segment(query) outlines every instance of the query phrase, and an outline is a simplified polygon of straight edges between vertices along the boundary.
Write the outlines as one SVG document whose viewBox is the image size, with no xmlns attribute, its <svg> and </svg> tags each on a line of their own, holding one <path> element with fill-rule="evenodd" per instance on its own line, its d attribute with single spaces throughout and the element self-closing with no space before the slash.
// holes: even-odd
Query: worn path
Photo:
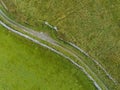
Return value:
<svg viewBox="0 0 120 90">
<path fill-rule="evenodd" d="M 6 24 L 1 21 L 0 20 L 0 24 L 9 30 L 17 34 L 19 34 L 19 35 L 24 37 L 36 43 L 49 49 L 66 58 L 71 61 L 71 62 L 77 66 L 88 76 L 90 80 L 92 80 L 94 84 L 98 90 L 107 90 L 107 88 L 102 82 L 90 68 L 77 56 L 73 53 L 67 49 L 63 47 L 60 46 L 57 41 L 54 40 L 46 34 L 42 32 L 38 32 L 31 29 L 25 27 L 17 23 L 10 19 L 0 10 L 0 15 L 11 27 L 7 26 Z M 70 54 L 69 55 L 75 58 L 81 62 L 81 66 L 79 65 L 75 62 L 74 61 L 74 60 L 70 58 L 72 57 L 67 56 L 62 52 L 58 51 L 55 49 L 49 46 L 44 44 L 37 40 L 33 38 L 28 35 L 22 33 L 11 28 L 13 26 L 14 27 L 16 27 L 25 32 L 29 34 L 45 41 L 62 49 L 66 52 Z"/>
</svg>

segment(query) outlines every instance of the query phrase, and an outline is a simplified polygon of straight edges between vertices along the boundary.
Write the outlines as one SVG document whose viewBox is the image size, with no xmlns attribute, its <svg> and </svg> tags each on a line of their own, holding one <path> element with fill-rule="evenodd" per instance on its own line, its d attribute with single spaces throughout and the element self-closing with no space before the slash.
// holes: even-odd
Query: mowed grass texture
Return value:
<svg viewBox="0 0 120 90">
<path fill-rule="evenodd" d="M 67 0 L 59 0 L 61 1 L 55 0 L 14 0 L 8 1 L 10 0 L 4 0 L 9 9 L 9 11 L 14 17 L 17 21 L 28 24 L 32 26 L 37 26 L 39 31 L 42 26 L 43 21 L 47 21 L 53 25 L 57 26 L 59 30 L 58 33 L 59 37 L 63 38 L 63 39 L 74 43 L 90 54 L 93 57 L 101 63 L 103 67 L 107 70 L 118 83 L 120 83 L 120 1 L 118 0 Z"/>
<path fill-rule="evenodd" d="M 6 29 L 1 26 L 0 27 L 0 90 L 95 90 L 95 88 L 91 81 L 90 81 L 84 73 L 72 64 L 67 60 L 54 53 L 49 50 L 44 48 L 29 41 L 12 33 L 7 31 Z"/>
</svg>

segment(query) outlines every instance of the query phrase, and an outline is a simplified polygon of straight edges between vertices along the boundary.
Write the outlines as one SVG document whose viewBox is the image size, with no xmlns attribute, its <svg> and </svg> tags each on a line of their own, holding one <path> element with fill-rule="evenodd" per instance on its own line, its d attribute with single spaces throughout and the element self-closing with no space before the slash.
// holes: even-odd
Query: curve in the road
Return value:
<svg viewBox="0 0 120 90">
<path fill-rule="evenodd" d="M 22 27 L 22 29 L 26 32 L 34 36 L 36 36 L 41 39 L 53 44 L 54 45 L 61 47 L 62 46 L 60 46 L 56 43 L 58 42 L 54 40 L 50 37 L 49 37 L 43 33 L 37 32 L 31 29 L 25 27 L 19 24 L 16 24 L 17 23 L 7 17 L 0 9 L 0 14 L 3 14 L 4 17 L 8 19 L 7 20 L 13 23 L 20 27 Z M 98 65 L 105 73 L 108 78 L 114 82 L 114 84 L 118 85 L 117 84 L 116 80 L 106 71 L 106 70 L 98 61 L 93 58 L 87 53 L 79 47 L 74 44 L 70 42 L 69 44 L 81 52 L 92 60 L 93 60 L 94 64 L 95 62 L 97 66 Z M 3 7 L 7 10 L 8 10 L 8 9 L 4 2 L 2 1 L 4 0 L 0 0 L 1 3 Z M 76 56 L 75 54 L 74 56 Z M 29 31 L 30 32 L 28 32 L 28 31 Z"/>
<path fill-rule="evenodd" d="M 24 37 L 31 40 L 32 41 L 36 43 L 49 49 L 64 57 L 71 61 L 71 62 L 77 66 L 81 69 L 82 69 L 83 72 L 88 76 L 90 80 L 92 80 L 94 84 L 98 90 L 103 90 L 101 88 L 93 78 L 93 77 L 88 74 L 86 70 L 75 62 L 73 61 L 75 60 L 73 60 L 67 56 L 60 52 L 42 43 L 41 43 L 37 40 L 33 38 L 31 38 L 31 37 L 26 35 L 11 28 L 2 22 L 0 22 L 1 26 L 2 25 L 11 31 Z M 8 20 L 8 17 L 7 17 L 3 15 L 1 16 L 4 16 L 5 20 L 6 18 L 10 23 L 14 24 L 19 27 L 21 27 L 25 32 L 26 30 L 26 28 L 25 27 L 21 25 L 16 23 L 16 22 L 9 20 L 11 19 Z M 93 73 L 89 68 L 90 67 L 86 66 L 87 68 L 87 70 L 88 68 L 90 72 L 91 71 Z M 73 56 L 77 57 L 78 60 L 79 58 L 75 55 L 73 53 Z M 107 89 L 106 85 L 105 87 L 104 85 L 105 89 L 106 90 Z M 30 30 L 32 30 L 30 29 L 28 30 L 26 31 L 28 32 Z M 31 34 L 31 32 L 28 33 Z M 32 34 L 34 35 L 33 32 Z M 0 12 L 2 12 L 1 10 Z M 2 14 L 4 14 L 3 12 Z M 23 27 L 24 27 L 24 28 L 23 29 Z M 48 42 L 48 41 L 47 40 L 47 42 Z M 49 41 L 49 43 L 50 43 L 50 42 Z M 83 62 L 83 64 L 84 64 L 84 63 Z M 96 77 L 97 77 L 97 76 L 96 75 Z"/>
<path fill-rule="evenodd" d="M 95 63 L 102 69 L 109 79 L 113 81 L 116 86 L 117 84 L 116 80 L 106 71 L 106 70 L 98 61 L 93 58 L 86 52 L 82 49 L 74 44 L 70 42 L 69 44 L 81 52 L 88 57 Z"/>
<path fill-rule="evenodd" d="M 103 90 L 101 88 L 91 76 L 86 72 L 84 68 L 79 65 L 75 62 L 73 61 L 75 60 L 73 60 L 67 56 L 66 56 L 62 53 L 44 44 L 39 42 L 39 41 L 35 39 L 30 37 L 30 36 L 24 34 L 13 29 L 8 26 L 1 21 L 0 20 L 0 24 L 6 28 L 10 31 L 11 31 L 21 36 L 34 42 L 35 43 L 40 45 L 51 50 L 52 51 L 62 56 L 70 61 L 75 65 L 81 69 L 89 78 L 89 79 L 93 81 L 95 86 L 98 90 Z"/>
</svg>

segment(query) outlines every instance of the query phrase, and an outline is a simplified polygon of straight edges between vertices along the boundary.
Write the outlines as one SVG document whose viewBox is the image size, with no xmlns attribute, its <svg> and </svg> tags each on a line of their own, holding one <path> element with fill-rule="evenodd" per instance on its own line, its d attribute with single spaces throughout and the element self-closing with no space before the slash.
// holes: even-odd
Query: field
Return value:
<svg viewBox="0 0 120 90">
<path fill-rule="evenodd" d="M 6 29 L 1 26 L 0 27 L 0 90 L 62 90 L 60 89 L 65 90 L 95 90 L 95 88 L 90 80 L 77 68 L 73 65 L 67 60 L 44 48 L 20 37 L 12 33 L 7 31 Z"/>
<path fill-rule="evenodd" d="M 108 71 L 117 82 L 118 83 L 120 83 L 120 34 L 119 29 L 120 31 L 120 1 L 118 0 L 95 0 L 97 1 L 91 0 L 63 0 L 59 1 L 55 0 L 21 0 L 14 0 L 8 1 L 10 0 L 4 0 L 6 5 L 8 6 L 9 10 L 8 10 L 13 18 L 17 19 L 15 20 L 21 23 L 25 23 L 25 24 L 35 28 L 37 30 L 43 30 L 42 25 L 44 21 L 47 21 L 53 25 L 57 26 L 59 30 L 57 34 L 58 34 L 60 38 L 62 38 L 67 41 L 69 41 L 76 44 L 76 45 L 80 47 L 101 63 L 104 68 Z"/>
</svg>

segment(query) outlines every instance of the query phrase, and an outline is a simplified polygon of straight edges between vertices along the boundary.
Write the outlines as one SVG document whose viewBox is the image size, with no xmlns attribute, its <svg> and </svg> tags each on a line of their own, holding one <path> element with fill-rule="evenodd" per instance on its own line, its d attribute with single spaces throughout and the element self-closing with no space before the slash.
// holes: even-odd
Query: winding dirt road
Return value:
<svg viewBox="0 0 120 90">
<path fill-rule="evenodd" d="M 8 26 L 4 23 L 1 21 L 0 20 L 0 24 L 9 30 L 17 34 L 30 40 L 40 45 L 49 49 L 62 56 L 65 58 L 66 58 L 70 61 L 75 65 L 81 69 L 88 77 L 91 81 L 92 80 L 95 86 L 98 90 L 107 90 L 107 88 L 102 82 L 94 73 L 95 72 L 92 72 L 86 64 L 79 59 L 81 58 L 79 58 L 73 53 L 68 50 L 67 50 L 64 48 L 63 48 L 56 43 L 58 42 L 54 40 L 48 36 L 45 36 L 47 35 L 41 32 L 38 32 L 31 29 L 29 29 L 15 22 L 10 19 L 0 10 L 0 14 L 2 17 L 3 18 L 7 21 L 7 23 L 11 24 L 10 26 L 18 27 L 18 28 L 27 33 L 34 36 L 38 37 L 38 38 L 43 40 L 49 43 L 51 43 L 51 44 L 63 49 L 67 52 L 70 53 L 71 56 L 74 57 L 80 61 L 81 61 L 81 65 L 83 66 L 81 66 L 78 64 L 72 59 L 68 56 L 67 56 L 59 51 L 58 51 L 55 49 L 45 44 L 44 44 L 37 40 L 27 35 L 15 30 Z M 98 81 L 100 82 L 96 82 L 96 80 Z M 98 84 L 99 83 L 101 84 Z M 99 86 L 100 85 L 102 86 Z"/>
<path fill-rule="evenodd" d="M 27 28 L 26 27 L 19 24 L 9 18 L 0 10 L 0 15 L 5 21 L 5 22 L 4 24 L 1 20 L 0 23 L 0 24 L 9 30 L 17 34 L 30 40 L 40 45 L 49 49 L 62 56 L 65 58 L 66 58 L 70 61 L 75 65 L 81 69 L 88 77 L 91 81 L 92 80 L 95 86 L 98 90 L 107 90 L 107 88 L 103 83 L 90 68 L 76 55 L 67 49 L 59 45 L 58 41 L 57 41 L 53 39 L 49 36 L 46 34 L 42 32 L 38 32 L 34 30 Z M 41 43 L 40 41 L 33 38 L 28 35 L 36 36 L 34 37 L 36 37 L 47 42 L 48 43 L 52 44 L 52 45 L 56 46 L 56 47 L 61 49 L 65 51 L 63 52 L 54 48 L 45 44 Z M 25 34 L 19 31 L 13 29 L 10 27 L 16 27 L 18 28 L 22 31 L 26 33 L 28 34 Z M 81 63 L 81 65 L 77 64 L 73 59 L 76 59 L 80 61 Z M 69 53 L 66 55 L 64 52 L 65 52 Z M 8 23 L 10 25 L 7 25 Z M 5 24 L 6 22 L 7 24 Z M 86 55 L 88 55 L 87 53 Z M 74 58 L 71 58 L 72 57 Z"/>
</svg>

